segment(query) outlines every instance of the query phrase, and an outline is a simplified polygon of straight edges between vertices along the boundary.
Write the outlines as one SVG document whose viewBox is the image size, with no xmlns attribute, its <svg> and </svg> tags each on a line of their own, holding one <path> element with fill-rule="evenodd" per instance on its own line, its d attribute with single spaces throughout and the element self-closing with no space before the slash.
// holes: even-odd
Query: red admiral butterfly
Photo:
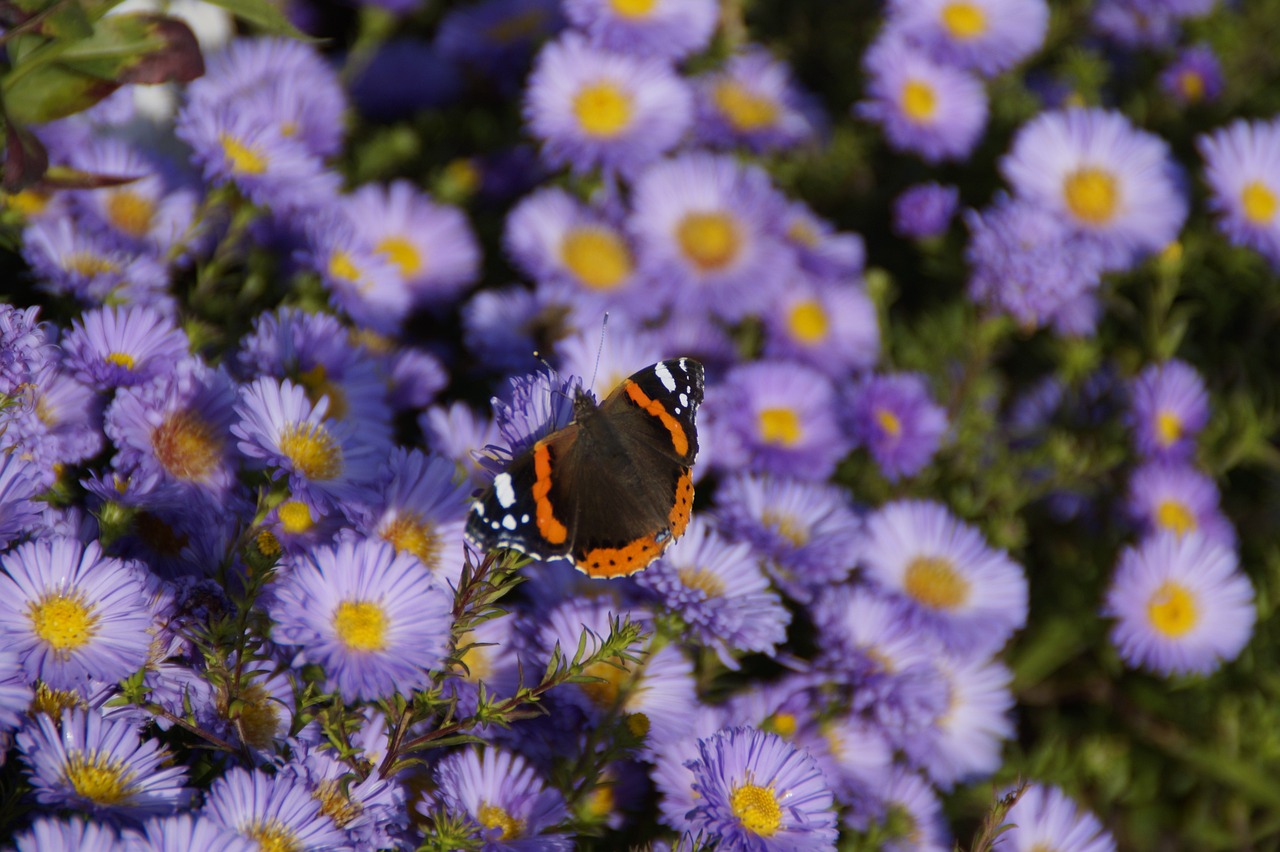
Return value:
<svg viewBox="0 0 1280 852">
<path fill-rule="evenodd" d="M 591 393 L 579 390 L 574 400 L 574 421 L 537 442 L 508 466 L 472 505 L 466 530 L 467 541 L 479 549 L 508 548 L 541 560 L 570 558 L 578 569 L 593 577 L 628 576 L 648 566 L 687 528 L 694 492 L 690 470 L 698 450 L 695 416 L 704 394 L 703 365 L 686 357 L 659 362 L 625 379 L 599 406 Z"/>
</svg>

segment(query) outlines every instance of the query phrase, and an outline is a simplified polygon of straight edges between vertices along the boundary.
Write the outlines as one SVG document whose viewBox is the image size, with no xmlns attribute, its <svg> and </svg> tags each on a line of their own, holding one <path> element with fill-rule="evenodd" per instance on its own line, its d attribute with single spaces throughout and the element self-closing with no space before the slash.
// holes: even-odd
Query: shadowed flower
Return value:
<svg viewBox="0 0 1280 852">
<path fill-rule="evenodd" d="M 1005 829 L 1000 832 L 991 847 L 994 852 L 1037 852 L 1044 849 L 1061 849 L 1076 852 L 1116 852 L 1116 842 L 1095 815 L 1077 805 L 1060 787 L 1038 784 L 1032 784 L 1024 789 L 1018 799 L 1004 816 Z"/>
<path fill-rule="evenodd" d="M 561 794 L 545 783 L 521 756 L 491 747 L 481 749 L 470 747 L 445 757 L 435 768 L 436 790 L 434 800 L 453 816 L 466 818 L 473 822 L 484 852 L 500 852 L 504 850 L 544 850 L 548 852 L 569 852 L 573 847 L 571 836 L 556 830 L 568 816 Z"/>
<path fill-rule="evenodd" d="M 87 312 L 74 321 L 62 344 L 66 355 L 66 365 L 80 381 L 101 390 L 138 385 L 171 372 L 178 361 L 188 355 L 187 336 L 169 319 L 147 306 L 123 307 L 107 307 Z"/>
<path fill-rule="evenodd" d="M 933 401 L 923 375 L 912 373 L 899 373 L 868 377 L 854 391 L 848 414 L 852 434 L 871 454 L 885 478 L 892 482 L 915 475 L 930 462 L 939 447 L 948 427 L 947 415 L 943 408 Z"/>
<path fill-rule="evenodd" d="M 1209 420 L 1209 397 L 1203 380 L 1192 366 L 1177 358 L 1149 365 L 1132 381 L 1128 420 L 1138 452 L 1142 457 L 1166 460 L 1186 460 L 1194 456 L 1197 436 Z"/>
<path fill-rule="evenodd" d="M 1239 120 L 1197 139 L 1197 147 L 1205 163 L 1204 177 L 1210 188 L 1209 207 L 1216 215 L 1219 230 L 1235 245 L 1242 245 L 1258 251 L 1276 268 L 1280 268 L 1280 122 Z"/>
</svg>

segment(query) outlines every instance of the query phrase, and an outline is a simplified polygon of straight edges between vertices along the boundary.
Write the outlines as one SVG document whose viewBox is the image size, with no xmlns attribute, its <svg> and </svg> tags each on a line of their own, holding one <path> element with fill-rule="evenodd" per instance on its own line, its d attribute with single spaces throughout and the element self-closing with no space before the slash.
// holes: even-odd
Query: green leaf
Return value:
<svg viewBox="0 0 1280 852">
<path fill-rule="evenodd" d="M 268 34 L 286 36 L 306 40 L 308 37 L 294 26 L 277 6 L 265 0 L 210 0 L 211 3 L 224 9 Z"/>
<path fill-rule="evenodd" d="M 118 83 L 56 64 L 49 64 L 21 73 L 11 73 L 0 85 L 3 89 L 6 112 L 13 123 L 23 125 L 42 123 L 65 117 L 87 109 L 112 93 L 119 87 Z"/>
</svg>

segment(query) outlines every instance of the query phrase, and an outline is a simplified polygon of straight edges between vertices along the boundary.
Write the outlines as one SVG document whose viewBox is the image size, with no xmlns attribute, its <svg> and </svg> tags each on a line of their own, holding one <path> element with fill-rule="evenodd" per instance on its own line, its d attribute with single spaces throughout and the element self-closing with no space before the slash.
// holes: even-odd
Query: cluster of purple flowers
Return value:
<svg viewBox="0 0 1280 852">
<path fill-rule="evenodd" d="M 500 167 L 460 162 L 450 178 L 506 205 L 494 237 L 519 282 L 483 287 L 481 237 L 463 211 L 405 180 L 356 185 L 340 163 L 354 88 L 313 44 L 272 37 L 230 39 L 166 120 L 144 119 L 126 89 L 87 112 L 38 129 L 54 164 L 121 180 L 98 190 L 28 191 L 8 199 L 23 218 L 22 255 L 47 304 L 0 307 L 0 728 L 42 814 L 15 835 L 17 849 L 385 849 L 434 841 L 483 850 L 574 848 L 575 831 L 624 833 L 657 814 L 643 834 L 742 850 L 834 849 L 841 836 L 873 837 L 884 849 L 950 849 L 942 797 L 997 772 L 1015 732 L 1013 674 L 1001 656 L 1030 615 L 1028 572 L 968 513 L 923 495 L 940 480 L 967 385 L 921 372 L 886 346 L 885 305 L 866 281 L 868 246 L 783 189 L 764 158 L 822 144 L 823 111 L 765 45 L 712 49 L 722 9 L 716 0 L 489 0 L 444 13 L 430 54 L 517 101 L 532 148 Z M 697 510 L 684 536 L 637 577 L 602 584 L 557 561 L 522 567 L 527 582 L 487 619 L 463 623 L 477 555 L 463 544 L 469 500 L 503 462 L 570 419 L 575 386 L 602 396 L 633 372 L 678 353 L 706 365 Z M 1019 326 L 1087 337 L 1102 320 L 1102 276 L 1127 272 L 1176 243 L 1190 204 L 1168 144 L 1115 109 L 1073 107 L 1043 111 L 1017 129 L 998 169 L 1008 186 L 984 210 L 966 210 L 970 299 Z M 1203 380 L 1183 361 L 1151 365 L 1132 381 L 1128 423 L 1136 454 L 1126 508 L 1139 542 L 1122 552 L 1102 608 L 1123 661 L 1162 675 L 1206 674 L 1239 654 L 1251 636 L 1256 606 L 1213 480 L 1194 457 L 1210 408 Z M 884 27 L 865 55 L 865 96 L 855 113 L 877 125 L 889 147 L 934 165 L 969 158 L 988 127 L 987 85 L 1041 50 L 1050 20 L 1046 0 L 889 0 Z M 1280 123 L 1241 121 L 1197 140 L 1223 233 L 1280 266 Z M 1056 786 L 1025 786 L 993 849 L 1115 848 L 1103 825 Z M 901 236 L 935 242 L 952 224 L 961 190 L 929 180 L 900 195 L 892 225 Z M 1183 1 L 1159 21 L 1137 0 L 1097 3 L 1094 25 L 1128 45 L 1152 42 L 1123 22 L 1166 28 L 1210 5 Z M 1221 82 L 1203 50 L 1179 57 L 1165 84 L 1186 103 L 1212 99 Z M 539 674 L 599 654 L 625 622 L 643 627 L 636 643 L 542 694 Z M 449 738 L 415 767 L 385 759 L 405 737 Z M 449 709 L 403 731 L 417 695 Z M 853 467 L 879 491 L 874 507 L 845 487 Z M 188 734 L 212 744 L 214 757 L 189 758 Z M 370 0 L 402 16 L 416 3 Z M 368 115 L 401 106 L 361 102 Z"/>
</svg>

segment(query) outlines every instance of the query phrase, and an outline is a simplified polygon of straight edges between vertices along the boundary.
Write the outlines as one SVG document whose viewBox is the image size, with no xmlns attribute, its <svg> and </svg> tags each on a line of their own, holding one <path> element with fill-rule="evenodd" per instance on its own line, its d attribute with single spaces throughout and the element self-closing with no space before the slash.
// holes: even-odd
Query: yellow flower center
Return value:
<svg viewBox="0 0 1280 852">
<path fill-rule="evenodd" d="M 222 453 L 223 444 L 219 436 L 215 434 L 212 425 L 190 410 L 181 410 L 171 414 L 152 432 L 151 441 L 156 458 L 168 473 L 178 479 L 191 482 L 203 482 L 216 467 Z"/>
<path fill-rule="evenodd" d="M 744 828 L 757 835 L 765 837 L 773 836 L 782 826 L 782 810 L 777 797 L 772 788 L 761 787 L 753 784 L 746 784 L 733 790 L 730 799 L 731 809 Z"/>
<path fill-rule="evenodd" d="M 932 86 L 925 82 L 913 79 L 906 82 L 902 88 L 901 97 L 901 105 L 903 111 L 909 119 L 918 123 L 928 123 L 934 119 L 937 107 L 937 95 Z"/>
<path fill-rule="evenodd" d="M 465 665 L 465 669 L 459 668 L 463 678 L 472 682 L 477 682 L 489 679 L 493 671 L 491 650 L 493 646 L 479 645 L 473 645 L 476 640 L 473 632 L 469 631 L 460 636 L 457 641 L 457 646 L 461 648 L 471 645 L 462 654 L 459 661 Z"/>
<path fill-rule="evenodd" d="M 88 277 L 119 272 L 119 267 L 115 263 L 106 258 L 86 252 L 80 252 L 72 255 L 64 261 L 64 268 L 71 272 Z"/>
<path fill-rule="evenodd" d="M 603 661 L 594 663 L 586 667 L 583 672 L 585 675 L 602 679 L 600 681 L 584 682 L 579 684 L 583 691 L 594 704 L 603 709 L 611 709 L 617 705 L 621 684 L 633 676 L 624 661 L 615 658 L 616 665 Z"/>
<path fill-rule="evenodd" d="M 745 132 L 749 132 L 772 126 L 776 123 L 779 110 L 778 104 L 772 99 L 751 91 L 733 79 L 726 79 L 716 85 L 713 92 L 713 99 L 717 108 L 736 129 Z"/>
<path fill-rule="evenodd" d="M 1181 438 L 1183 432 L 1181 419 L 1178 415 L 1167 410 L 1159 411 L 1156 417 L 1155 426 L 1157 441 L 1162 447 L 1169 447 Z"/>
<path fill-rule="evenodd" d="M 342 451 L 324 426 L 304 423 L 289 427 L 279 440 L 281 450 L 297 471 L 310 480 L 328 480 L 339 476 L 343 469 Z"/>
<path fill-rule="evenodd" d="M 794 713 L 783 711 L 777 711 L 766 719 L 762 729 L 770 731 L 788 739 L 794 736 L 798 728 L 798 720 Z"/>
<path fill-rule="evenodd" d="M 107 217 L 118 230 L 135 237 L 142 237 L 150 230 L 155 210 L 151 199 L 137 193 L 125 190 L 117 190 L 111 194 L 106 204 Z"/>
<path fill-rule="evenodd" d="M 877 424 L 881 430 L 887 437 L 896 438 L 901 434 L 902 428 L 901 420 L 890 410 L 881 408 L 875 411 L 874 416 Z"/>
<path fill-rule="evenodd" d="M 1096 225 L 1104 224 L 1116 214 L 1119 201 L 1117 183 L 1113 175 L 1101 169 L 1093 168 L 1082 168 L 1069 175 L 1064 182 L 1064 194 L 1067 205 L 1074 216 L 1087 224 Z"/>
<path fill-rule="evenodd" d="M 136 361 L 133 356 L 127 353 L 119 352 L 111 352 L 104 359 L 106 363 L 122 367 L 127 370 L 133 370 L 136 365 Z"/>
<path fill-rule="evenodd" d="M 351 800 L 343 791 L 343 784 L 337 779 L 325 779 L 319 783 L 313 795 L 320 803 L 322 813 L 330 817 L 339 828 L 344 828 L 360 816 L 363 811 L 363 806 L 360 802 Z"/>
<path fill-rule="evenodd" d="M 386 650 L 389 620 L 384 609 L 379 603 L 368 601 L 344 601 L 337 606 L 333 621 L 335 634 L 342 643 L 352 650 L 365 652 Z"/>
<path fill-rule="evenodd" d="M 817 229 L 803 218 L 795 218 L 788 226 L 785 233 L 788 240 L 802 247 L 813 248 L 820 244 L 820 234 Z"/>
<path fill-rule="evenodd" d="M 1148 604 L 1148 617 L 1152 626 L 1159 632 L 1171 638 L 1180 638 L 1192 630 L 1198 622 L 1199 614 L 1196 600 L 1192 592 L 1186 586 L 1171 580 L 1163 583 L 1150 598 Z"/>
<path fill-rule="evenodd" d="M 386 257 L 399 271 L 402 278 L 410 280 L 420 277 L 425 269 L 425 258 L 415 243 L 406 237 L 393 235 L 385 238 L 376 244 L 375 249 Z"/>
<path fill-rule="evenodd" d="M 280 504 L 278 511 L 278 515 L 283 531 L 292 535 L 296 535 L 308 532 L 315 524 L 309 508 L 304 502 L 295 500 L 287 500 Z"/>
<path fill-rule="evenodd" d="M 1188 102 L 1197 102 L 1203 98 L 1206 88 L 1204 78 L 1198 73 L 1192 70 L 1184 70 L 1177 76 L 1177 88 Z"/>
<path fill-rule="evenodd" d="M 626 279 L 632 272 L 632 259 L 630 251 L 624 240 L 611 229 L 595 227 L 580 227 L 567 234 L 561 247 L 561 259 L 567 269 L 574 274 L 583 285 L 594 290 L 612 290 Z"/>
<path fill-rule="evenodd" d="M 330 257 L 328 265 L 328 273 L 335 279 L 359 285 L 362 277 L 361 271 L 348 252 L 341 250 L 335 250 Z"/>
<path fill-rule="evenodd" d="M 797 547 L 805 545 L 809 539 L 809 527 L 802 521 L 794 515 L 781 513 L 771 509 L 765 509 L 761 515 L 761 523 L 768 527 L 770 527 Z"/>
<path fill-rule="evenodd" d="M 318 363 L 311 369 L 301 373 L 296 377 L 299 384 L 303 386 L 310 401 L 314 405 L 323 397 L 328 397 L 327 416 L 336 420 L 341 420 L 346 416 L 348 409 L 346 394 L 341 385 L 329 379 L 325 367 Z"/>
<path fill-rule="evenodd" d="M 238 693 L 235 708 L 237 721 L 245 743 L 254 748 L 266 748 L 271 745 L 280 725 L 282 707 L 270 695 L 265 686 L 257 682 L 242 685 Z M 220 694 L 217 702 L 220 715 L 231 721 L 232 706 L 224 689 Z"/>
<path fill-rule="evenodd" d="M 759 430 L 761 439 L 766 443 L 788 447 L 796 446 L 802 438 L 803 432 L 798 414 L 791 408 L 768 408 L 761 411 L 759 415 Z"/>
<path fill-rule="evenodd" d="M 983 34 L 987 27 L 986 16 L 982 8 L 977 4 L 965 2 L 954 2 L 946 5 L 942 11 L 942 21 L 949 34 L 957 40 L 966 40 L 975 38 Z"/>
<path fill-rule="evenodd" d="M 234 173 L 254 175 L 264 174 L 267 169 L 268 162 L 260 147 L 253 147 L 227 133 L 221 133 L 219 139 L 227 162 Z"/>
<path fill-rule="evenodd" d="M 712 572 L 695 567 L 680 567 L 677 572 L 680 580 L 686 588 L 701 590 L 709 598 L 721 597 L 726 591 L 726 586 L 722 577 Z"/>
<path fill-rule="evenodd" d="M 793 306 L 788 317 L 788 327 L 793 338 L 804 344 L 813 345 L 823 342 L 828 337 L 829 327 L 827 315 L 821 304 L 816 300 L 811 299 L 802 301 Z"/>
<path fill-rule="evenodd" d="M 381 536 L 395 547 L 397 551 L 408 551 L 420 559 L 430 570 L 439 567 L 442 545 L 438 531 L 434 525 L 416 513 L 405 513 L 398 516 L 380 532 Z"/>
<path fill-rule="evenodd" d="M 955 568 L 951 561 L 945 558 L 921 556 L 913 559 L 907 567 L 904 577 L 904 591 L 915 600 L 932 609 L 953 609 L 964 603 L 969 597 L 969 583 Z"/>
<path fill-rule="evenodd" d="M 305 848 L 300 840 L 290 828 L 277 820 L 272 819 L 261 821 L 253 821 L 241 831 L 256 841 L 258 845 L 258 852 L 301 852 Z"/>
<path fill-rule="evenodd" d="M 5 204 L 19 213 L 25 218 L 30 218 L 43 212 L 48 206 L 51 195 L 46 191 L 30 189 L 25 189 L 16 193 L 3 195 Z"/>
<path fill-rule="evenodd" d="M 1252 181 L 1245 186 L 1241 193 L 1240 199 L 1245 217 L 1250 223 L 1257 225 L 1269 224 L 1274 220 L 1277 210 L 1280 206 L 1280 199 L 1266 185 L 1259 181 Z"/>
<path fill-rule="evenodd" d="M 609 0 L 609 4 L 613 11 L 622 17 L 633 18 L 647 17 L 652 11 L 656 4 L 657 0 Z"/>
<path fill-rule="evenodd" d="M 602 81 L 583 87 L 575 96 L 573 104 L 574 111 L 582 130 L 590 136 L 607 138 L 616 136 L 628 128 L 632 120 L 632 99 L 629 93 L 611 82 Z"/>
<path fill-rule="evenodd" d="M 65 659 L 71 651 L 77 650 L 90 643 L 97 634 L 99 619 L 91 605 L 87 604 L 82 594 L 65 595 L 56 593 L 47 595 L 28 605 L 27 613 L 35 635 L 50 646 L 58 657 Z"/>
<path fill-rule="evenodd" d="M 487 829 L 499 829 L 500 833 L 496 840 L 509 840 L 521 837 L 525 831 L 525 825 L 524 821 L 507 812 L 503 807 L 485 802 L 481 804 L 476 815 L 478 822 Z"/>
<path fill-rule="evenodd" d="M 1165 500 L 1160 503 L 1155 514 L 1156 522 L 1160 527 L 1174 532 L 1180 537 L 1188 532 L 1196 530 L 1198 525 L 1195 516 L 1186 505 L 1175 500 Z"/>
<path fill-rule="evenodd" d="M 273 558 L 277 557 L 282 553 L 283 549 L 280 544 L 279 540 L 274 533 L 266 529 L 262 529 L 257 532 L 254 540 L 258 551 L 263 557 Z"/>
<path fill-rule="evenodd" d="M 78 794 L 100 805 L 111 806 L 127 802 L 134 794 L 136 789 L 134 773 L 127 770 L 123 761 L 112 758 L 108 755 L 91 752 L 87 753 L 78 750 L 69 752 L 64 767 L 66 778 Z"/>
<path fill-rule="evenodd" d="M 682 219 L 676 230 L 677 239 L 685 255 L 703 271 L 717 271 L 730 265 L 740 254 L 740 238 L 737 224 L 729 214 L 722 212 L 707 213 L 690 213 Z"/>
<path fill-rule="evenodd" d="M 616 805 L 614 791 L 614 785 L 610 783 L 601 783 L 594 787 L 586 798 L 585 805 L 586 813 L 596 820 L 603 820 L 613 813 Z"/>
</svg>

